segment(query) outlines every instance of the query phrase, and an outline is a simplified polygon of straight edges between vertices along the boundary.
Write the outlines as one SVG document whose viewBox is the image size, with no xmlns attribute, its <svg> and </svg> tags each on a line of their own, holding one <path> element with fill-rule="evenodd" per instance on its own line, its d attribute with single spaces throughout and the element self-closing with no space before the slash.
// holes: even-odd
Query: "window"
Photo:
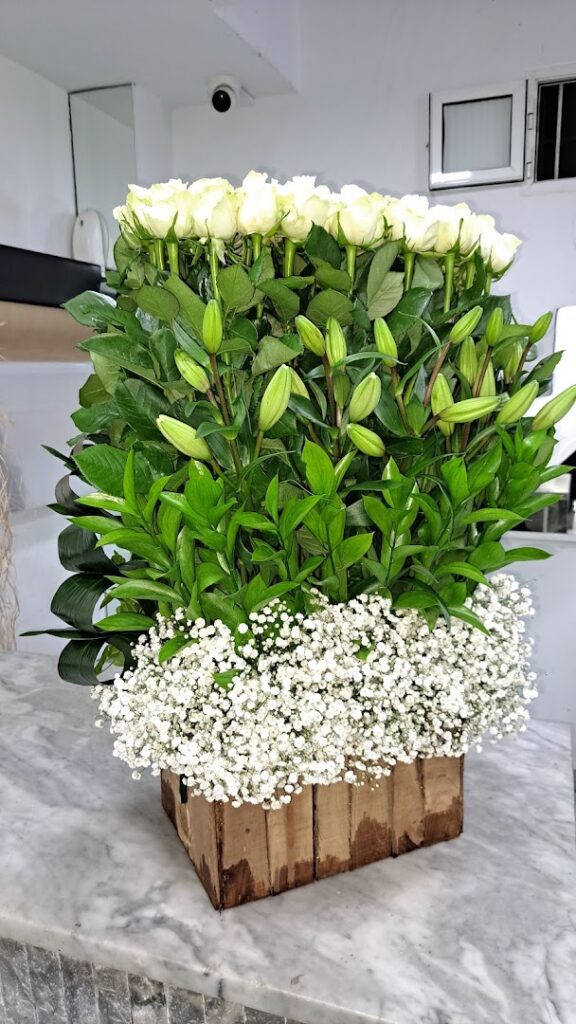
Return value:
<svg viewBox="0 0 576 1024">
<path fill-rule="evenodd" d="M 536 181 L 576 177 L 576 79 L 540 82 L 538 86 L 535 176 Z"/>
<path fill-rule="evenodd" d="M 432 94 L 430 98 L 430 189 L 462 187 L 523 180 L 526 96 L 526 83 L 521 81 L 500 85 Z"/>
</svg>

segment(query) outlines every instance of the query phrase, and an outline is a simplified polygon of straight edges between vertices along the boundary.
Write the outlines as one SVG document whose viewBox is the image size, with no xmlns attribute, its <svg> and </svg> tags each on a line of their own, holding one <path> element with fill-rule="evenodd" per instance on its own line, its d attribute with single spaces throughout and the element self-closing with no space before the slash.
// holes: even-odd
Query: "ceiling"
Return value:
<svg viewBox="0 0 576 1024">
<path fill-rule="evenodd" d="M 286 46 L 295 40 L 284 40 L 284 61 L 278 60 L 271 45 L 268 51 L 262 44 L 262 18 L 270 15 L 269 38 L 274 39 L 274 14 L 293 7 L 298 0 L 270 0 L 264 10 L 252 0 L 229 0 L 224 4 L 206 0 L 40 0 L 0 0 L 0 54 L 34 71 L 68 91 L 131 82 L 144 86 L 164 100 L 172 108 L 205 102 L 209 81 L 222 74 L 233 76 L 253 97 L 282 94 L 294 90 L 286 74 Z"/>
</svg>

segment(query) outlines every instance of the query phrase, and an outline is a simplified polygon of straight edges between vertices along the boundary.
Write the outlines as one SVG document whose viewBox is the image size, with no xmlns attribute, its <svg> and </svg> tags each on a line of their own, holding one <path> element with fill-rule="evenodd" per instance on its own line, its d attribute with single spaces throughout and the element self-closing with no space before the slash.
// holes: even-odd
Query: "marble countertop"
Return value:
<svg viewBox="0 0 576 1024">
<path fill-rule="evenodd" d="M 0 666 L 0 936 L 29 943 L 314 1024 L 576 1024 L 576 874 L 573 787 L 568 727 L 535 721 L 525 734 L 466 759 L 465 833 L 459 839 L 220 914 L 214 912 L 160 804 L 157 779 L 132 782 L 128 769 L 111 757 L 111 736 L 92 727 L 95 708 L 88 691 L 59 681 L 53 659 L 31 655 L 1 655 Z"/>
</svg>

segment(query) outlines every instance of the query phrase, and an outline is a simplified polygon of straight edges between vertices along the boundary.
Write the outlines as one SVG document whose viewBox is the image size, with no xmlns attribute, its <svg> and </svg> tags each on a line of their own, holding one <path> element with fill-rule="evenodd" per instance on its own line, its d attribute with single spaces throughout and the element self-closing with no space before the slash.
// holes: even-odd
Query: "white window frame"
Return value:
<svg viewBox="0 0 576 1024">
<path fill-rule="evenodd" d="M 523 181 L 525 166 L 526 110 L 526 80 L 518 80 L 506 83 L 438 92 L 430 95 L 429 187 L 430 191 Z M 511 157 L 509 166 L 468 171 L 446 172 L 442 171 L 443 147 L 443 115 L 444 105 L 497 98 L 510 95 L 512 102 Z"/>
</svg>

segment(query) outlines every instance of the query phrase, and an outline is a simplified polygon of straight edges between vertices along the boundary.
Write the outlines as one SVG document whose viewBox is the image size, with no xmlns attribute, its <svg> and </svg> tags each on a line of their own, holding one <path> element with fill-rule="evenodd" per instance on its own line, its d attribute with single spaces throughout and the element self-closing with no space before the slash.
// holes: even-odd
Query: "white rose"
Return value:
<svg viewBox="0 0 576 1024">
<path fill-rule="evenodd" d="M 398 199 L 390 199 L 384 209 L 384 219 L 392 240 L 403 241 L 409 250 L 417 252 L 426 252 L 434 249 L 438 235 L 438 225 L 431 220 L 426 197 L 412 195 L 408 195 Z"/>
<path fill-rule="evenodd" d="M 467 204 L 461 203 L 453 206 L 438 204 L 429 209 L 429 221 L 436 231 L 436 240 L 434 246 L 435 251 L 440 254 L 445 254 L 458 248 L 463 251 L 462 247 L 463 231 L 466 235 L 466 245 L 469 241 L 465 225 L 470 216 L 470 210 Z M 470 251 L 469 247 L 466 251 Z"/>
<path fill-rule="evenodd" d="M 139 224 L 152 238 L 164 239 L 172 227 L 178 239 L 189 237 L 193 232 L 192 213 L 188 190 L 180 179 L 172 179 L 168 182 L 156 184 L 147 189 L 134 185 L 129 185 L 129 192 L 124 210 L 127 221 L 135 226 Z"/>
<path fill-rule="evenodd" d="M 233 237 L 237 230 L 237 200 L 234 188 L 226 179 L 220 178 L 202 179 L 191 184 L 188 191 L 190 198 L 192 213 L 194 233 L 201 238 L 213 238 L 227 241 Z"/>
<path fill-rule="evenodd" d="M 268 174 L 251 171 L 244 179 L 242 186 L 237 192 L 238 200 L 238 228 L 241 233 L 247 235 L 256 233 L 265 234 L 274 229 L 278 221 L 277 198 L 277 181 L 268 182 Z"/>
<path fill-rule="evenodd" d="M 496 273 L 501 273 L 507 269 L 512 262 L 516 252 L 521 243 L 520 239 L 509 233 L 500 233 L 488 224 L 483 227 L 480 236 L 480 249 L 483 260 L 490 271 Z"/>
<path fill-rule="evenodd" d="M 381 239 L 384 232 L 384 221 L 382 213 L 382 197 L 375 193 L 369 195 L 366 191 L 355 185 L 347 185 L 342 188 L 339 196 L 334 197 L 338 207 L 326 222 L 326 228 L 334 237 L 338 237 L 339 229 L 348 244 L 363 246 L 369 246 Z"/>
<path fill-rule="evenodd" d="M 288 181 L 284 185 L 279 187 L 277 193 L 279 215 L 281 219 L 279 229 L 283 235 L 296 242 L 303 242 L 307 237 L 313 224 L 324 227 L 334 207 L 334 199 L 328 187 L 315 185 L 315 177 L 307 176 L 300 176 Z"/>
</svg>

